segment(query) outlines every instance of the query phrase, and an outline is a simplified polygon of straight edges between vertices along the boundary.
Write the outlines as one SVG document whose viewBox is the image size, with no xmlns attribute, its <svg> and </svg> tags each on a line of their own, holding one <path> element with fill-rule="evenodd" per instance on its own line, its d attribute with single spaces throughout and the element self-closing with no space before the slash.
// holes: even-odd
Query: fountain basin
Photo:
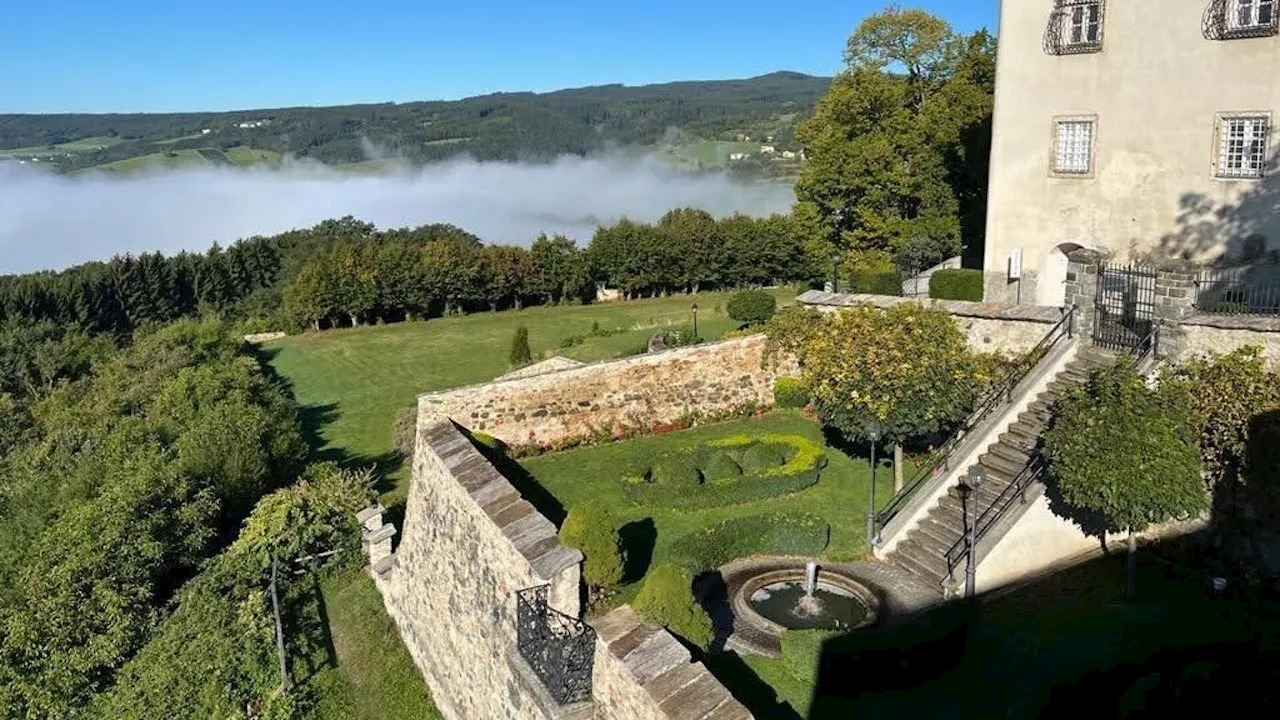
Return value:
<svg viewBox="0 0 1280 720">
<path fill-rule="evenodd" d="M 832 570 L 820 570 L 812 598 L 818 601 L 813 608 L 805 605 L 814 604 L 806 600 L 804 567 L 763 572 L 748 578 L 737 587 L 730 600 L 736 624 L 744 623 L 775 637 L 788 629 L 824 629 L 850 631 L 869 626 L 875 622 L 879 612 L 879 600 L 873 592 L 852 578 Z"/>
</svg>

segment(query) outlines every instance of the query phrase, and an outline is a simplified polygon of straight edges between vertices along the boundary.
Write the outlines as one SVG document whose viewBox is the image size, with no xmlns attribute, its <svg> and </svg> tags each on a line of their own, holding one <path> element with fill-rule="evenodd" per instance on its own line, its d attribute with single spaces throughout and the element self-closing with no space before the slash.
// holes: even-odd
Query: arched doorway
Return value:
<svg viewBox="0 0 1280 720">
<path fill-rule="evenodd" d="M 1041 266 L 1041 270 L 1036 285 L 1036 305 L 1062 307 L 1065 303 L 1065 286 L 1068 267 L 1068 254 L 1084 246 L 1068 242 L 1059 244 L 1048 252 Z"/>
</svg>

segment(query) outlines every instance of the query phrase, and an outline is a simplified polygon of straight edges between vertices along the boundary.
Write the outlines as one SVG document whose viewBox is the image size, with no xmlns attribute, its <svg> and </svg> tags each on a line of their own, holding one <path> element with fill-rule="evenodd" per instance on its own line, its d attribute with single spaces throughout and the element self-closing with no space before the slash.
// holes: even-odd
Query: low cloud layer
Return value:
<svg viewBox="0 0 1280 720">
<path fill-rule="evenodd" d="M 57 268 L 127 252 L 197 250 L 256 234 L 264 235 L 312 225 L 324 219 L 352 215 L 383 228 L 438 222 L 457 224 L 490 242 L 528 245 L 539 232 L 563 233 L 585 243 L 596 226 L 625 216 L 651 222 L 673 207 L 696 206 L 720 216 L 741 212 L 759 216 L 788 210 L 794 199 L 788 186 L 742 185 L 722 175 L 692 175 L 676 172 L 656 158 L 612 157 L 588 159 L 566 157 L 551 164 L 533 165 L 462 160 L 378 175 L 353 175 L 305 165 L 291 165 L 278 170 L 207 168 L 160 172 L 121 177 L 102 175 L 60 176 L 0 162 L 0 274 Z"/>
</svg>

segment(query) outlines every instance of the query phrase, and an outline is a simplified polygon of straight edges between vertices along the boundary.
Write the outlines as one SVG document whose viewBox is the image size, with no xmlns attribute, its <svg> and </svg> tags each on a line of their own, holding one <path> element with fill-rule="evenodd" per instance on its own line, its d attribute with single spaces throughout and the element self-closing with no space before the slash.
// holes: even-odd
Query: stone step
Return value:
<svg viewBox="0 0 1280 720">
<path fill-rule="evenodd" d="M 1040 443 L 1040 438 L 1038 435 L 1032 436 L 1022 435 L 1011 432 L 1004 432 L 998 438 L 998 444 L 1001 444 L 1016 448 L 1023 451 L 1029 452 L 1038 448 Z"/>
<path fill-rule="evenodd" d="M 943 558 L 951 544 L 941 541 L 926 534 L 920 533 L 913 530 L 899 547 L 911 548 L 924 558 Z"/>
<path fill-rule="evenodd" d="M 943 546 L 948 548 L 962 536 L 958 528 L 941 524 L 926 518 L 918 522 L 912 533 L 918 532 L 929 537 Z"/>
<path fill-rule="evenodd" d="M 946 575 L 946 563 L 942 556 L 933 554 L 917 545 L 910 540 L 904 540 L 894 552 L 894 559 L 920 576 L 934 583 L 939 583 Z"/>
<path fill-rule="evenodd" d="M 1043 423 L 1024 422 L 1022 418 L 1020 418 L 1009 426 L 1007 432 L 1011 434 L 1033 439 L 1038 441 L 1045 427 Z"/>
<path fill-rule="evenodd" d="M 1014 460 L 989 452 L 979 456 L 979 463 L 991 474 L 997 474 L 1002 478 L 1009 480 L 1017 477 L 1023 470 L 1027 463 L 1027 458 L 1020 461 Z"/>
<path fill-rule="evenodd" d="M 989 453 L 1007 460 L 1014 463 L 1019 463 L 1023 465 L 1030 461 L 1033 451 L 1013 444 L 1007 444 L 1002 442 L 998 442 L 989 447 Z"/>
<path fill-rule="evenodd" d="M 988 471 L 988 479 L 979 489 L 977 495 L 977 505 L 981 507 L 997 498 L 1008 484 L 1008 480 L 997 476 Z M 961 494 L 958 486 L 951 486 L 945 496 L 948 501 L 943 509 L 946 513 L 958 512 L 963 505 L 961 501 Z"/>
</svg>

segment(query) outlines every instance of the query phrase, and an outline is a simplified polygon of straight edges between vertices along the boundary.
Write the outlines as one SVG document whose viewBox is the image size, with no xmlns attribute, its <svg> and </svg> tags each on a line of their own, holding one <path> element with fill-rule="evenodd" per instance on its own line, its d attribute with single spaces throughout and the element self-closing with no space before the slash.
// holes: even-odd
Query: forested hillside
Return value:
<svg viewBox="0 0 1280 720">
<path fill-rule="evenodd" d="M 652 145 L 679 133 L 710 140 L 735 140 L 739 133 L 775 137 L 778 143 L 793 137 L 795 125 L 807 115 L 830 83 L 830 78 L 783 72 L 742 80 L 682 82 L 634 87 L 611 85 L 544 93 L 502 93 L 458 100 L 327 107 L 280 108 L 215 113 L 125 114 L 0 115 L 0 155 L 40 157 L 60 170 L 69 171 L 152 155 L 172 160 L 199 155 L 212 163 L 248 164 L 255 150 L 259 161 L 286 154 L 336 165 L 359 162 L 383 155 L 419 164 L 463 154 L 490 160 L 539 160 L 566 154 L 582 155 L 612 146 Z"/>
</svg>

